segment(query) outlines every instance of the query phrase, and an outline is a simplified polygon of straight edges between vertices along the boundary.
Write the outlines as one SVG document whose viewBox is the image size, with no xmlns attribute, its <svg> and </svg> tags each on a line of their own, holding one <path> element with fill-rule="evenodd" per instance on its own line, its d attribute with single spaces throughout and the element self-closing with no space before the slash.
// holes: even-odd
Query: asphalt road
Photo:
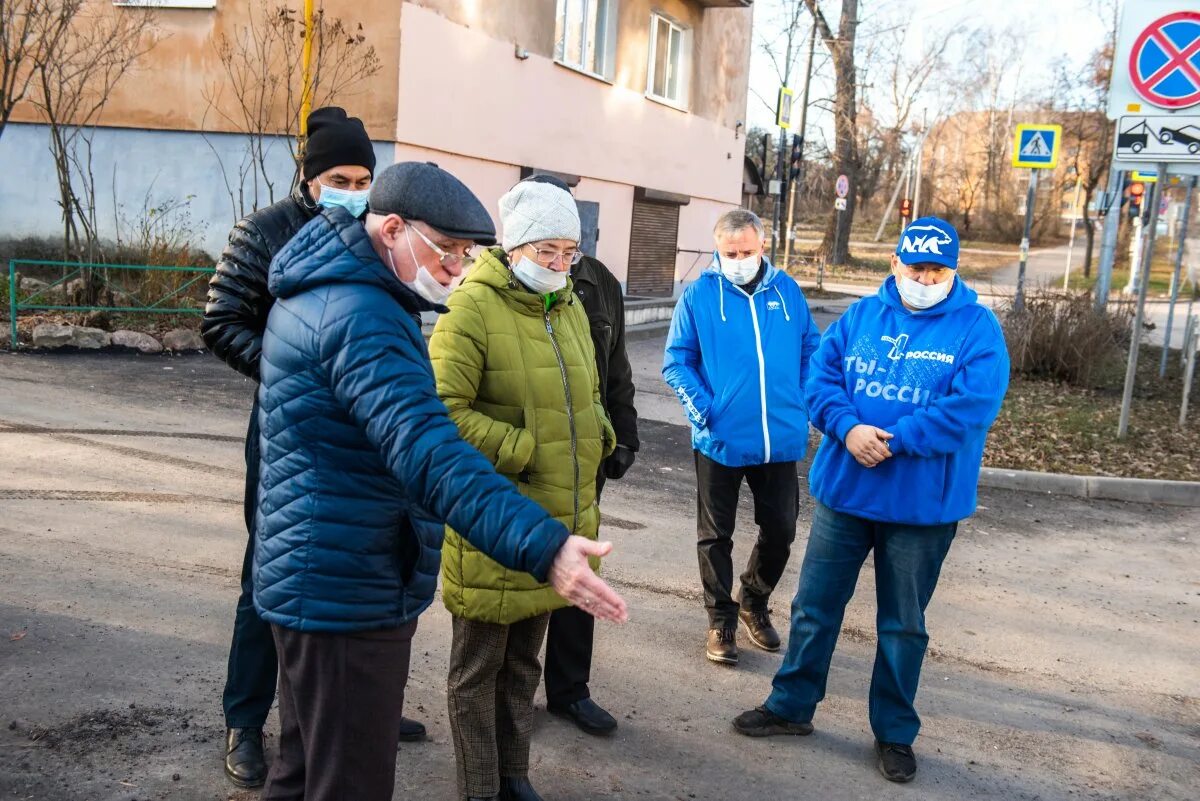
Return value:
<svg viewBox="0 0 1200 801">
<path fill-rule="evenodd" d="M 605 495 L 606 534 L 617 545 L 604 573 L 631 602 L 631 623 L 598 628 L 593 695 L 619 717 L 621 729 L 611 740 L 592 739 L 538 709 L 531 776 L 548 801 L 571 799 L 1005 799 L 1196 799 L 1200 780 L 1200 583 L 1196 571 L 1200 511 L 987 490 L 978 514 L 962 525 L 928 614 L 932 643 L 918 703 L 925 725 L 916 747 L 922 768 L 914 786 L 890 786 L 874 771 L 865 702 L 874 647 L 870 563 L 849 611 L 813 737 L 757 741 L 733 734 L 730 719 L 762 701 L 781 657 L 747 648 L 736 670 L 712 665 L 703 658 L 704 620 L 694 550 L 694 483 L 687 432 L 656 377 L 662 340 L 644 340 L 631 347 L 644 410 L 643 450 L 626 480 L 610 484 Z M 241 520 L 242 445 L 251 387 L 211 356 L 151 357 L 105 354 L 2 355 L 0 359 L 0 798 L 41 800 L 250 799 L 222 779 L 220 694 L 245 536 Z M 444 689 L 450 639 L 448 614 L 436 601 L 417 632 L 406 712 L 430 725 L 431 741 L 401 748 L 396 798 L 442 801 L 455 797 Z M 784 620 L 813 507 L 803 502 L 796 550 L 773 607 Z M 743 507 L 735 558 L 740 564 L 749 552 L 751 514 Z"/>
</svg>

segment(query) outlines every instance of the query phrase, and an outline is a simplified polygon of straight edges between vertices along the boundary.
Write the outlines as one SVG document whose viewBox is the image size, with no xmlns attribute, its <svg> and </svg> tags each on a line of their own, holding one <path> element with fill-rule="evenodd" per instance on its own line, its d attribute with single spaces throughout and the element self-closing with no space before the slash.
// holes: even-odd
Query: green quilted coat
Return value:
<svg viewBox="0 0 1200 801">
<path fill-rule="evenodd" d="M 484 251 L 462 284 L 448 299 L 449 313 L 439 317 L 429 346 L 439 394 L 464 439 L 473 445 L 524 493 L 576 534 L 596 539 L 599 522 L 595 480 L 601 460 L 615 449 L 615 434 L 600 402 L 597 371 L 587 315 L 580 302 L 569 303 L 571 286 L 552 299 L 530 292 L 515 280 L 502 250 Z M 459 617 L 500 624 L 513 623 L 568 605 L 553 589 L 525 573 L 502 567 L 448 528 L 442 556 L 443 598 L 448 609 Z"/>
</svg>

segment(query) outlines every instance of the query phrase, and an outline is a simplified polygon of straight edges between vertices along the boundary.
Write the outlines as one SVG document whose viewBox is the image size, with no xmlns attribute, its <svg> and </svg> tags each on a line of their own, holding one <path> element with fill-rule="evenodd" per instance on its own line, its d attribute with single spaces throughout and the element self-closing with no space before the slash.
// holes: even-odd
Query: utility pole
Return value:
<svg viewBox="0 0 1200 801">
<path fill-rule="evenodd" d="M 1118 169 L 1114 165 L 1110 170 L 1109 183 L 1105 190 L 1109 204 L 1106 212 L 1095 289 L 1094 307 L 1097 312 L 1103 312 L 1106 308 L 1111 287 L 1112 270 L 1115 259 L 1120 223 L 1125 171 Z"/>
<path fill-rule="evenodd" d="M 924 144 L 927 136 L 927 109 L 923 109 L 922 134 L 919 140 L 916 157 L 915 183 L 912 207 L 912 214 L 914 219 L 920 217 L 919 208 L 921 189 Z"/>
<path fill-rule="evenodd" d="M 1145 304 L 1149 282 L 1149 272 L 1157 229 L 1157 216 L 1161 187 L 1166 183 L 1168 164 L 1160 162 L 1157 166 L 1157 181 L 1152 184 L 1150 202 L 1153 215 L 1144 252 L 1140 254 L 1142 279 L 1139 283 L 1126 373 L 1117 435 L 1120 440 L 1127 436 L 1144 317 Z"/>
<path fill-rule="evenodd" d="M 1078 210 L 1081 188 L 1082 179 L 1076 168 L 1077 177 L 1072 208 L 1072 216 L 1068 250 L 1064 275 L 1063 290 L 1069 289 L 1069 281 L 1076 230 L 1079 214 L 1079 208 Z"/>
<path fill-rule="evenodd" d="M 789 184 L 789 197 L 784 249 L 784 269 L 786 270 L 789 262 L 793 227 L 796 189 L 797 184 L 803 184 L 804 172 L 804 149 L 806 142 L 806 125 L 816 38 L 816 22 L 811 26 L 808 56 L 800 111 L 799 134 L 793 134 L 793 161 Z"/>
<path fill-rule="evenodd" d="M 1033 211 L 1038 180 L 1038 169 L 1030 169 L 1030 179 L 1027 193 L 1023 237 L 1020 244 L 1020 251 L 1016 291 L 1013 308 L 1017 311 L 1021 311 L 1024 306 L 1024 288 L 1033 219 Z"/>
<path fill-rule="evenodd" d="M 1181 268 L 1185 241 L 1190 220 L 1192 200 L 1194 191 L 1197 185 L 1197 177 L 1193 176 L 1190 181 L 1186 196 L 1178 239 L 1178 244 L 1171 287 L 1171 299 L 1164 334 L 1164 339 L 1159 372 L 1160 378 L 1165 377 L 1167 363 L 1170 346 L 1174 315 L 1179 292 L 1179 287 L 1181 280 Z"/>
</svg>

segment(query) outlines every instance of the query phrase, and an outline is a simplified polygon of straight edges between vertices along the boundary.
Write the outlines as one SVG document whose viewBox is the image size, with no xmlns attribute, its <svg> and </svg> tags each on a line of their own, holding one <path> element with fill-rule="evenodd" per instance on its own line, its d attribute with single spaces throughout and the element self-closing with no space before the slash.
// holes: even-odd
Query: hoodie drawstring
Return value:
<svg viewBox="0 0 1200 801">
<path fill-rule="evenodd" d="M 719 297 L 720 311 L 722 322 L 726 322 L 726 319 L 724 309 L 724 302 L 723 279 L 718 271 L 719 291 Z"/>
<path fill-rule="evenodd" d="M 782 294 L 777 285 L 773 287 L 780 299 L 785 317 L 785 321 L 790 322 L 790 317 L 787 309 L 786 302 Z"/>
</svg>

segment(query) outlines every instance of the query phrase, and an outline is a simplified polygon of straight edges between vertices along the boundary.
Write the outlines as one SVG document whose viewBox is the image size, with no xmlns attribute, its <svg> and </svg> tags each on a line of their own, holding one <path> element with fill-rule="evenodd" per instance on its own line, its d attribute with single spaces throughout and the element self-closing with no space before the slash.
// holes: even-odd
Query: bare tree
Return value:
<svg viewBox="0 0 1200 801">
<path fill-rule="evenodd" d="M 75 14 L 83 0 L 0 0 L 0 135 L 1 137 L 16 105 L 26 98 L 40 68 L 57 52 Z"/>
<path fill-rule="evenodd" d="M 35 65 L 30 100 L 49 129 L 51 153 L 55 164 L 62 217 L 64 258 L 95 261 L 98 249 L 95 182 L 92 172 L 92 129 L 119 81 L 127 74 L 138 59 L 155 45 L 155 18 L 152 10 L 128 9 L 70 0 L 46 3 L 43 10 L 55 18 L 43 22 L 52 29 L 60 27 L 64 30 L 52 53 Z"/>
<path fill-rule="evenodd" d="M 833 32 L 817 0 L 804 0 L 812 16 L 818 32 L 833 61 L 835 80 L 834 127 L 835 133 L 834 165 L 836 170 L 849 177 L 850 189 L 844 213 L 833 212 L 829 220 L 820 249 L 833 265 L 844 265 L 850 260 L 849 237 L 856 206 L 859 175 L 859 159 L 857 129 L 857 74 L 855 64 L 855 41 L 858 22 L 858 0 L 842 0 L 838 32 Z"/>
<path fill-rule="evenodd" d="M 305 33 L 304 20 L 288 5 L 252 4 L 248 23 L 229 35 L 221 34 L 214 44 L 223 75 L 204 90 L 207 112 L 246 137 L 242 158 L 231 178 L 221 155 L 207 138 L 211 149 L 220 163 L 235 220 L 276 200 L 276 177 L 270 169 L 271 155 L 279 140 L 298 138 L 304 90 L 301 57 Z M 373 45 L 367 44 L 362 25 L 329 18 L 322 7 L 315 14 L 313 29 L 310 102 L 314 109 L 361 91 L 363 82 L 379 72 L 381 64 Z M 303 143 L 298 141 L 291 153 L 298 171 Z"/>
</svg>

